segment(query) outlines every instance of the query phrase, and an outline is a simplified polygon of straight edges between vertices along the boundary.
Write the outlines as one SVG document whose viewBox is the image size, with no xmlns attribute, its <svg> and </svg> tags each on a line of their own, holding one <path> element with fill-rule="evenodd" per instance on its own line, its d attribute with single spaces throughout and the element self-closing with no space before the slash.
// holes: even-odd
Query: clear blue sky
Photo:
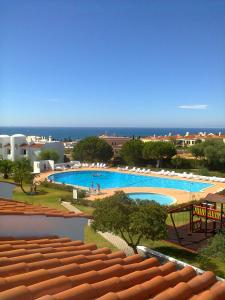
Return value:
<svg viewBox="0 0 225 300">
<path fill-rule="evenodd" d="M 129 126 L 162 127 L 225 127 L 225 0 L 76 0 L 0 0 L 0 126 L 7 126 Z"/>
</svg>

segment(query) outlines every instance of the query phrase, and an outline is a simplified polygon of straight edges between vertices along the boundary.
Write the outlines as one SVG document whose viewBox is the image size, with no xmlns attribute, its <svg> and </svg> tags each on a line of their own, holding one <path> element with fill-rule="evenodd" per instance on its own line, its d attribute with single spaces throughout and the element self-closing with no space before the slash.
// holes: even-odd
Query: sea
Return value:
<svg viewBox="0 0 225 300">
<path fill-rule="evenodd" d="M 220 132 L 225 134 L 225 128 L 150 128 L 128 127 L 0 127 L 0 135 L 5 134 L 9 135 L 18 134 L 44 136 L 46 137 L 51 136 L 57 140 L 62 140 L 67 139 L 78 140 L 90 136 L 108 135 L 121 136 L 136 137 L 167 135 L 169 134 L 174 135 L 178 134 L 183 135 L 187 133 L 192 134 L 202 132 L 210 133 L 214 133 L 218 134 Z"/>
</svg>

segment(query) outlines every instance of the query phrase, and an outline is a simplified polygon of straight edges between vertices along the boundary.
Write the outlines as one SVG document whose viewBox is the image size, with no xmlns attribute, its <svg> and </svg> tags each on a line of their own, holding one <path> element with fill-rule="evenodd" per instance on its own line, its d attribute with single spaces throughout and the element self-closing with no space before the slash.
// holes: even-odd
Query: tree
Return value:
<svg viewBox="0 0 225 300">
<path fill-rule="evenodd" d="M 119 234 L 127 243 L 132 248 L 135 253 L 137 253 L 137 247 L 143 237 L 144 238 L 154 240 L 165 238 L 166 234 L 166 219 L 167 215 L 166 208 L 154 201 L 132 200 L 123 192 L 117 192 L 113 195 L 100 200 L 96 201 L 96 208 L 93 214 L 94 220 L 91 226 L 96 230 L 104 232 L 111 232 L 115 234 Z"/>
<path fill-rule="evenodd" d="M 203 158 L 204 156 L 204 143 L 196 143 L 196 144 L 190 147 L 191 154 L 197 159 L 198 158 Z"/>
<path fill-rule="evenodd" d="M 184 162 L 184 159 L 180 156 L 179 155 L 174 157 L 173 158 L 171 162 L 172 162 L 172 165 L 174 165 L 176 169 L 181 168 Z"/>
<path fill-rule="evenodd" d="M 41 150 L 41 151 L 38 158 L 40 160 L 52 160 L 56 163 L 59 159 L 60 158 L 58 152 L 53 149 L 45 149 Z"/>
<path fill-rule="evenodd" d="M 192 155 L 196 157 L 197 160 L 198 156 L 200 158 L 205 158 L 207 161 L 207 165 L 212 169 L 224 169 L 225 163 L 225 145 L 222 140 L 213 139 L 209 139 L 199 144 L 196 144 L 190 148 Z"/>
<path fill-rule="evenodd" d="M 25 182 L 32 183 L 32 177 L 33 179 L 31 172 L 32 172 L 32 168 L 29 160 L 28 160 L 24 158 L 23 159 L 15 161 L 13 164 L 13 177 L 15 182 L 18 183 L 22 190 L 25 194 L 29 194 L 24 190 L 23 186 L 24 181 Z"/>
<path fill-rule="evenodd" d="M 0 172 L 3 173 L 3 176 L 6 180 L 12 172 L 12 168 L 13 164 L 12 161 L 8 160 L 0 160 Z"/>
<path fill-rule="evenodd" d="M 112 158 L 113 154 L 113 150 L 111 146 L 105 141 L 104 140 L 94 136 L 92 137 L 88 137 L 80 141 L 74 146 L 72 154 L 74 160 L 84 161 L 91 162 L 96 162 L 98 161 L 103 162 L 107 162 Z"/>
<path fill-rule="evenodd" d="M 153 160 L 157 160 L 157 165 L 160 166 L 162 161 L 165 160 L 170 160 L 175 154 L 176 156 L 176 150 L 174 144 L 170 142 L 156 141 L 158 142 L 149 142 L 145 143 L 143 151 L 143 155 L 144 159 L 148 160 L 153 159 Z"/>
<path fill-rule="evenodd" d="M 204 154 L 207 160 L 209 167 L 213 168 L 214 169 L 224 169 L 225 165 L 225 144 L 222 142 L 214 142 L 213 144 L 209 143 L 211 144 L 206 143 L 204 149 Z"/>
<path fill-rule="evenodd" d="M 123 160 L 129 165 L 135 165 L 140 163 L 143 159 L 142 152 L 144 145 L 144 143 L 140 140 L 131 140 L 125 143 L 124 143 L 121 149 L 120 154 Z"/>
</svg>

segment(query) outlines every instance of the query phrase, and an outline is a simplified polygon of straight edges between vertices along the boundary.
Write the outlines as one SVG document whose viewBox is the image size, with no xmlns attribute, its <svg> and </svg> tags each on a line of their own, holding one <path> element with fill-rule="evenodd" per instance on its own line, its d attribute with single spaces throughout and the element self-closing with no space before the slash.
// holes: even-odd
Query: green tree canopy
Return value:
<svg viewBox="0 0 225 300">
<path fill-rule="evenodd" d="M 225 168 L 225 145 L 223 141 L 221 140 L 214 139 L 210 139 L 198 144 L 196 144 L 190 148 L 190 150 L 193 156 L 198 157 L 205 158 L 207 161 L 208 166 L 212 169 L 219 169 L 224 170 Z"/>
<path fill-rule="evenodd" d="M 105 141 L 104 140 L 94 136 L 92 137 L 88 137 L 80 141 L 74 146 L 72 155 L 74 160 L 84 161 L 91 162 L 98 162 L 96 161 L 103 162 L 107 162 L 112 158 L 113 154 L 113 150 L 111 146 Z"/>
<path fill-rule="evenodd" d="M 149 160 L 157 160 L 159 163 L 159 167 L 162 160 L 166 160 L 171 159 L 175 154 L 176 156 L 176 150 L 174 144 L 170 142 L 156 141 L 158 142 L 148 142 L 144 144 L 143 153 L 143 155 L 144 159 Z"/>
<path fill-rule="evenodd" d="M 166 208 L 154 201 L 145 201 L 137 200 L 135 201 L 131 199 L 123 192 L 116 192 L 113 196 L 107 197 L 101 200 L 96 201 L 96 208 L 93 215 L 94 219 L 92 226 L 94 229 L 104 232 L 111 232 L 115 234 L 119 234 L 137 254 L 137 247 L 143 237 L 144 238 L 154 240 L 165 238 L 166 234 L 166 219 L 167 215 Z"/>
<path fill-rule="evenodd" d="M 191 154 L 196 158 L 200 158 L 204 157 L 204 143 L 196 143 L 196 144 L 190 147 Z"/>
<path fill-rule="evenodd" d="M 23 185 L 24 182 L 32 183 L 32 179 L 33 179 L 31 172 L 32 172 L 32 168 L 29 160 L 28 160 L 24 158 L 23 159 L 15 161 L 13 164 L 13 177 L 15 182 L 19 184 L 23 192 L 27 194 L 28 193 L 24 190 Z"/>
<path fill-rule="evenodd" d="M 39 160 L 52 160 L 56 163 L 59 159 L 60 157 L 56 150 L 52 149 L 45 149 L 41 150 L 41 151 L 38 157 Z"/>
<path fill-rule="evenodd" d="M 142 152 L 144 145 L 144 143 L 140 140 L 131 140 L 125 143 L 124 143 L 121 149 L 120 154 L 122 158 L 128 165 L 132 165 L 139 164 L 143 159 Z"/>
<path fill-rule="evenodd" d="M 0 173 L 3 173 L 3 176 L 6 180 L 12 172 L 13 166 L 13 165 L 12 161 L 8 160 L 0 160 Z"/>
</svg>

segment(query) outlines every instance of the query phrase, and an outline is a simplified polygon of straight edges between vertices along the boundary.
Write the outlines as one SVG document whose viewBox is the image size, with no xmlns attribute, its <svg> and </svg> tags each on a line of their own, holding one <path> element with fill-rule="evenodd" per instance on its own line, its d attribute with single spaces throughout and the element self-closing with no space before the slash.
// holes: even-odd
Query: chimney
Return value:
<svg viewBox="0 0 225 300">
<path fill-rule="evenodd" d="M 221 136 L 221 132 L 220 131 L 218 135 Z"/>
<path fill-rule="evenodd" d="M 185 136 L 189 136 L 189 132 L 186 132 Z"/>
</svg>

